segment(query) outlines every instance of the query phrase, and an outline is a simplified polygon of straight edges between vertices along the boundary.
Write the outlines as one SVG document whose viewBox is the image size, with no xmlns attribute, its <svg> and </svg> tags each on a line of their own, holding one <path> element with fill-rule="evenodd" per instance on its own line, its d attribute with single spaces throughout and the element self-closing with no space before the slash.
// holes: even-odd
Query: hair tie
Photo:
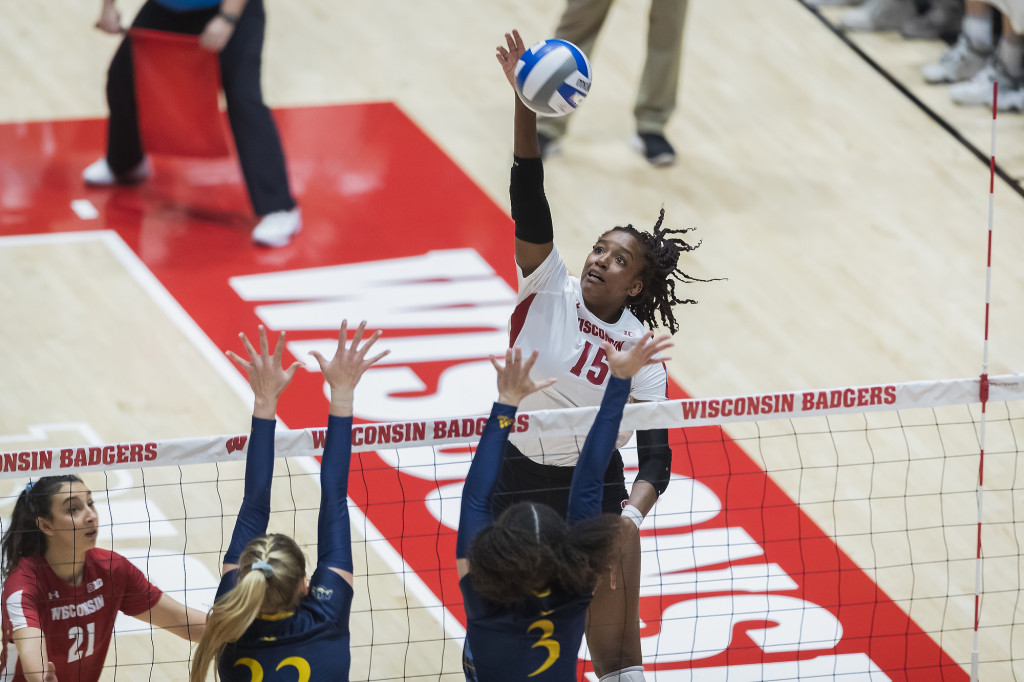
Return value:
<svg viewBox="0 0 1024 682">
<path fill-rule="evenodd" d="M 31 493 L 30 492 L 35 483 L 34 482 L 30 480 L 27 485 L 26 485 L 24 490 L 25 494 Z"/>
<path fill-rule="evenodd" d="M 270 578 L 274 576 L 274 569 L 270 563 L 261 560 L 257 560 L 251 564 L 251 570 L 258 570 L 263 572 L 266 578 Z"/>
</svg>

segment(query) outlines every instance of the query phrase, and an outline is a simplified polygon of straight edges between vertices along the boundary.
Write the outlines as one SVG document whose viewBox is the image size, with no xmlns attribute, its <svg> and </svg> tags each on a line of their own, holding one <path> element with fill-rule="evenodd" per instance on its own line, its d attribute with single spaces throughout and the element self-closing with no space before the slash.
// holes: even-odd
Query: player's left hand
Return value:
<svg viewBox="0 0 1024 682">
<path fill-rule="evenodd" d="M 363 343 L 366 321 L 361 322 L 350 345 L 347 341 L 347 320 L 343 320 L 340 327 L 338 347 L 334 357 L 328 362 L 317 350 L 310 353 L 317 361 L 325 378 L 333 390 L 352 391 L 365 371 L 372 365 L 391 352 L 387 350 L 368 358 L 367 353 L 381 335 L 381 331 L 377 330 Z"/>
<path fill-rule="evenodd" d="M 42 682 L 58 682 L 58 679 L 56 673 L 55 665 L 52 661 L 48 661 L 43 675 Z"/>
<path fill-rule="evenodd" d="M 296 361 L 286 371 L 282 366 L 282 357 L 285 344 L 285 332 L 281 332 L 272 356 L 270 352 L 265 326 L 259 325 L 260 352 L 256 351 L 244 333 L 239 334 L 250 360 L 245 360 L 232 351 L 226 351 L 227 356 L 247 373 L 250 385 L 255 395 L 254 415 L 260 418 L 274 419 L 278 398 L 291 381 L 295 373 L 302 363 Z"/>
<path fill-rule="evenodd" d="M 200 46 L 205 49 L 217 53 L 221 52 L 230 40 L 235 30 L 235 26 L 218 14 L 209 21 L 200 36 Z"/>
</svg>

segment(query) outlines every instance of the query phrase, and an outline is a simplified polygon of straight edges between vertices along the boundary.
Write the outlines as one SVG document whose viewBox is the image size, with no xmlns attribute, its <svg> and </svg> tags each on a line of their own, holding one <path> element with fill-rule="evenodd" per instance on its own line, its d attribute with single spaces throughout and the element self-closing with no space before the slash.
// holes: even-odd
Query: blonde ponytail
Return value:
<svg viewBox="0 0 1024 682">
<path fill-rule="evenodd" d="M 203 682 L 211 665 L 215 668 L 215 680 L 218 676 L 215 663 L 219 659 L 228 643 L 238 641 L 261 613 L 271 613 L 291 608 L 300 583 L 305 577 L 305 559 L 297 544 L 288 536 L 274 534 L 253 538 L 240 555 L 238 579 L 235 587 L 217 601 L 208 614 L 204 634 L 195 650 L 189 682 Z M 252 570 L 255 562 L 263 562 L 273 570 Z"/>
</svg>

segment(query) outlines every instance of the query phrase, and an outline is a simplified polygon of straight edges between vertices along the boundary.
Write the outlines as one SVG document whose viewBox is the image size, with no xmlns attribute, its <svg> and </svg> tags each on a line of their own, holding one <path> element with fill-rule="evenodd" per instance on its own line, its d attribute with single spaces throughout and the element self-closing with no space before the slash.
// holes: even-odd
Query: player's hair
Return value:
<svg viewBox="0 0 1024 682">
<path fill-rule="evenodd" d="M 661 323 L 668 328 L 670 334 L 674 334 L 679 328 L 672 309 L 676 304 L 695 304 L 697 300 L 677 298 L 675 288 L 676 282 L 688 283 L 714 281 L 692 277 L 678 268 L 680 253 L 694 251 L 702 243 L 691 244 L 681 238 L 670 236 L 690 233 L 694 228 L 676 230 L 663 227 L 665 212 L 662 207 L 656 223 L 650 232 L 638 230 L 631 225 L 613 227 L 610 231 L 620 231 L 632 235 L 643 250 L 643 264 L 639 276 L 643 286 L 639 294 L 627 298 L 626 305 L 639 321 L 649 328 L 658 327 L 657 313 Z"/>
<path fill-rule="evenodd" d="M 255 538 L 248 543 L 240 556 L 236 586 L 215 602 L 208 615 L 204 633 L 195 651 L 189 679 L 193 682 L 205 680 L 208 669 L 221 655 L 227 643 L 236 641 L 244 634 L 260 613 L 277 613 L 292 608 L 300 583 L 305 577 L 305 558 L 296 542 L 291 537 L 280 534 L 269 534 Z M 252 564 L 258 561 L 267 562 L 273 568 L 273 575 L 269 576 L 260 569 L 253 570 Z M 215 680 L 218 674 L 214 664 Z"/>
<path fill-rule="evenodd" d="M 38 528 L 37 518 L 52 520 L 52 496 L 58 492 L 68 483 L 83 483 L 77 475 L 42 476 L 38 481 L 28 484 L 17 498 L 10 522 L 0 541 L 3 565 L 0 574 L 4 580 L 8 578 L 21 558 L 44 554 L 47 548 L 47 536 Z"/>
<path fill-rule="evenodd" d="M 509 507 L 490 525 L 481 530 L 473 540 L 468 553 L 474 587 L 482 596 L 498 604 L 509 606 L 525 597 L 555 586 L 571 594 L 585 594 L 593 591 L 601 574 L 609 567 L 617 545 L 619 521 L 614 515 L 607 514 L 583 520 L 571 526 L 548 505 L 520 502 Z"/>
</svg>

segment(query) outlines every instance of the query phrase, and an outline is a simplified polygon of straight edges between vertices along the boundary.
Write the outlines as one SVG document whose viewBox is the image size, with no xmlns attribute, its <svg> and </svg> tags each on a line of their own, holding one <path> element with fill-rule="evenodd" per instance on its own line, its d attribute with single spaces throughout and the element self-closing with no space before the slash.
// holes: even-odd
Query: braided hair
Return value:
<svg viewBox="0 0 1024 682">
<path fill-rule="evenodd" d="M 75 475 L 44 476 L 34 483 L 29 483 L 17 498 L 9 524 L 0 542 L 0 554 L 2 554 L 2 579 L 6 580 L 16 567 L 21 558 L 45 554 L 47 547 L 47 536 L 38 528 L 37 518 L 52 520 L 52 496 L 60 492 L 67 483 L 82 483 L 82 479 Z"/>
<path fill-rule="evenodd" d="M 674 334 L 679 327 L 672 308 L 678 304 L 697 304 L 695 299 L 681 299 L 676 296 L 675 286 L 677 281 L 684 283 L 715 281 L 701 279 L 688 275 L 678 268 L 680 253 L 694 251 L 702 243 L 691 244 L 679 237 L 673 237 L 691 232 L 694 228 L 676 230 L 663 227 L 665 212 L 663 207 L 651 232 L 638 230 L 631 225 L 613 227 L 610 231 L 620 231 L 631 235 L 642 248 L 643 266 L 638 276 L 643 285 L 640 293 L 627 299 L 626 306 L 640 322 L 649 328 L 657 327 L 659 322 L 668 328 L 670 334 Z"/>
<path fill-rule="evenodd" d="M 273 613 L 292 608 L 300 584 L 305 577 L 305 558 L 296 542 L 291 537 L 281 534 L 270 534 L 252 538 L 240 555 L 236 584 L 232 589 L 217 600 L 208 614 L 204 633 L 195 651 L 189 678 L 190 682 L 203 682 L 209 669 L 221 655 L 229 642 L 233 642 L 242 637 L 260 613 Z"/>
</svg>

